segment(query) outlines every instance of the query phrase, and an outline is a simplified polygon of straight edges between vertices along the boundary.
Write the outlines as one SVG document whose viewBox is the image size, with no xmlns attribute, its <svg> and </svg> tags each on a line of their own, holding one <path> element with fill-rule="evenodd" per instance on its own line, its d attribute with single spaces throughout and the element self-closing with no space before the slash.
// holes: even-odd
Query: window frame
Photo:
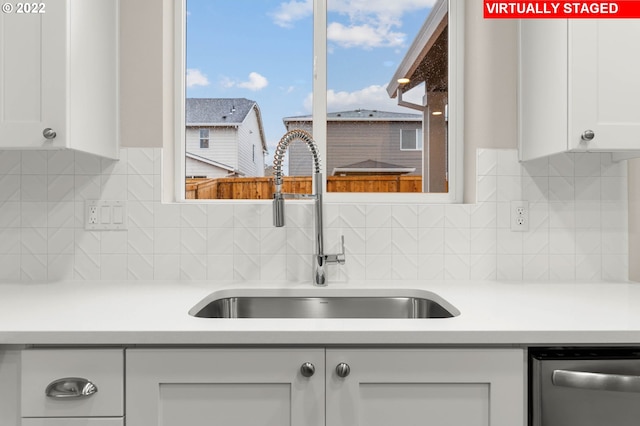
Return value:
<svg viewBox="0 0 640 426">
<path fill-rule="evenodd" d="M 400 129 L 400 151 L 407 152 L 422 151 L 424 145 L 422 135 L 422 129 Z M 403 143 L 405 139 L 405 132 L 414 132 L 415 136 L 414 140 L 415 144 L 414 143 L 415 148 L 407 148 L 403 147 Z"/>
<path fill-rule="evenodd" d="M 206 128 L 199 128 L 199 135 L 200 149 L 209 149 L 210 147 L 210 129 Z M 203 137 L 203 131 L 206 131 L 206 137 Z M 203 146 L 203 141 L 205 141 L 206 139 L 206 146 Z"/>
<path fill-rule="evenodd" d="M 339 193 L 326 191 L 326 171 L 323 180 L 324 202 L 330 202 L 355 204 L 362 203 L 382 203 L 386 204 L 401 203 L 430 204 L 463 203 L 464 129 L 464 16 L 465 0 L 448 0 L 448 61 L 449 83 L 448 114 L 448 168 L 449 184 L 447 193 Z M 173 99 L 173 131 L 174 141 L 168 149 L 163 149 L 163 186 L 162 199 L 177 202 L 205 202 L 201 200 L 187 200 L 185 188 L 185 169 L 186 139 L 185 135 L 186 73 L 186 0 L 172 0 L 174 8 L 173 13 L 173 41 L 170 34 L 165 41 L 165 45 L 169 46 L 173 45 L 173 55 L 169 60 L 173 60 L 173 78 L 174 82 Z M 313 0 L 313 7 L 313 95 L 312 110 L 314 139 L 318 145 L 321 158 L 326 158 L 327 118 L 327 0 Z M 205 200 L 209 202 L 246 203 L 265 203 L 271 200 L 248 200 Z"/>
</svg>

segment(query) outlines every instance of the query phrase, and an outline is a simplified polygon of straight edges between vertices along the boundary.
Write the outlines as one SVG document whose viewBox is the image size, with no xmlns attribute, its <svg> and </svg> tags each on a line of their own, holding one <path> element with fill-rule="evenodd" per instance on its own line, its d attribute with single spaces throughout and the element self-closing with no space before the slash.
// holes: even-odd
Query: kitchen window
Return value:
<svg viewBox="0 0 640 426">
<path fill-rule="evenodd" d="M 326 201 L 462 202 L 462 29 L 464 2 L 460 0 L 419 0 L 394 4 L 392 15 L 388 2 L 363 6 L 359 2 L 346 0 L 264 0 L 175 0 L 177 19 L 176 57 L 185 59 L 176 67 L 178 78 L 177 137 L 175 168 L 178 176 L 185 176 L 185 105 L 193 98 L 205 98 L 231 102 L 230 106 L 222 105 L 208 136 L 200 135 L 201 147 L 216 137 L 216 157 L 207 162 L 212 166 L 233 168 L 241 178 L 271 176 L 270 167 L 275 146 L 283 134 L 292 128 L 309 130 L 319 147 L 327 189 Z M 423 175 L 422 193 L 354 193 L 336 192 L 329 187 L 333 172 L 362 169 L 374 175 L 377 168 L 388 170 L 392 170 Z M 437 158 L 430 151 L 435 144 L 427 131 L 437 123 L 431 119 L 432 99 L 437 99 L 448 112 L 438 124 L 447 128 L 437 133 L 445 137 L 440 152 L 447 173 L 440 178 L 445 184 L 437 188 L 428 182 L 429 159 Z M 383 65 L 374 85 L 367 79 L 374 67 L 382 67 L 366 53 L 376 49 L 386 51 L 389 59 Z M 446 78 L 425 80 L 424 63 L 427 59 L 445 71 Z M 287 152 L 287 161 L 301 164 L 285 164 L 294 176 L 294 170 L 312 170 L 296 157 L 296 142 Z M 176 188 L 177 200 L 184 199 L 184 178 L 179 178 Z M 416 161 L 393 155 L 390 142 L 404 155 L 417 154 Z M 417 128 L 400 131 L 403 122 L 415 122 Z M 246 140 L 247 148 L 241 149 L 249 134 L 263 139 Z M 424 58 L 424 46 L 430 46 L 431 57 Z M 242 171 L 243 164 L 251 164 L 251 170 Z M 289 99 L 297 99 L 293 106 L 287 107 Z M 252 105 L 246 108 L 237 102 L 245 101 Z M 234 155 L 229 153 L 230 147 L 238 147 Z M 385 105 L 383 109 L 372 99 L 377 99 Z M 399 83 L 401 76 L 411 81 Z M 242 163 L 243 152 L 249 157 Z M 364 122 L 370 130 L 362 131 Z M 256 152 L 262 142 L 263 152 Z"/>
</svg>

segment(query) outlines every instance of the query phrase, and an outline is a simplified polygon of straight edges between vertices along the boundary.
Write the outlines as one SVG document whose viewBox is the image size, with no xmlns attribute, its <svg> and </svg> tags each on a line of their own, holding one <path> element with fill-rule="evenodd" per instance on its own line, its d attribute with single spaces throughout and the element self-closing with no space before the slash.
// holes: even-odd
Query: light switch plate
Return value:
<svg viewBox="0 0 640 426">
<path fill-rule="evenodd" d="M 126 201 L 120 200 L 85 200 L 85 230 L 127 230 L 127 224 Z"/>
</svg>

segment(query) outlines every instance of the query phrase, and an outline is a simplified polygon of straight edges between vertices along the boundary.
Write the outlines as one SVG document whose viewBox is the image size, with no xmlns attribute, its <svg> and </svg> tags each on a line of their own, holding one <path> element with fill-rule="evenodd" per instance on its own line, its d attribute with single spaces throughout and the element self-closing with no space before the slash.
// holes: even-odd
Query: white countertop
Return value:
<svg viewBox="0 0 640 426">
<path fill-rule="evenodd" d="M 174 282 L 140 281 L 112 282 L 71 281 L 55 283 L 0 284 L 0 345 L 68 345 L 193 345 L 242 344 L 373 345 L 398 344 L 503 346 L 507 345 L 640 344 L 640 283 L 542 283 L 502 282 L 438 282 L 330 283 L 328 288 L 314 288 L 309 284 L 254 282 Z M 212 292 L 227 293 L 236 289 L 254 289 L 258 292 L 268 288 L 281 288 L 283 292 L 309 288 L 320 293 L 341 290 L 356 291 L 361 288 L 388 288 L 409 291 L 426 290 L 435 293 L 461 312 L 455 318 L 437 319 L 213 319 L 192 317 L 187 311 Z"/>
</svg>

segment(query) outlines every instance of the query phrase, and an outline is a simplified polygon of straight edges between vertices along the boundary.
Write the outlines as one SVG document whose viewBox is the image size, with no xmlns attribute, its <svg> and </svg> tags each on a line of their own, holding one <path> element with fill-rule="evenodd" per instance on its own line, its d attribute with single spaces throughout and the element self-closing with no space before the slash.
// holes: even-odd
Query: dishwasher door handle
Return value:
<svg viewBox="0 0 640 426">
<path fill-rule="evenodd" d="M 559 370 L 554 370 L 552 374 L 552 382 L 554 386 L 568 387 L 592 390 L 614 391 L 621 392 L 640 392 L 640 376 L 616 374 L 609 374 L 579 371 Z"/>
</svg>

